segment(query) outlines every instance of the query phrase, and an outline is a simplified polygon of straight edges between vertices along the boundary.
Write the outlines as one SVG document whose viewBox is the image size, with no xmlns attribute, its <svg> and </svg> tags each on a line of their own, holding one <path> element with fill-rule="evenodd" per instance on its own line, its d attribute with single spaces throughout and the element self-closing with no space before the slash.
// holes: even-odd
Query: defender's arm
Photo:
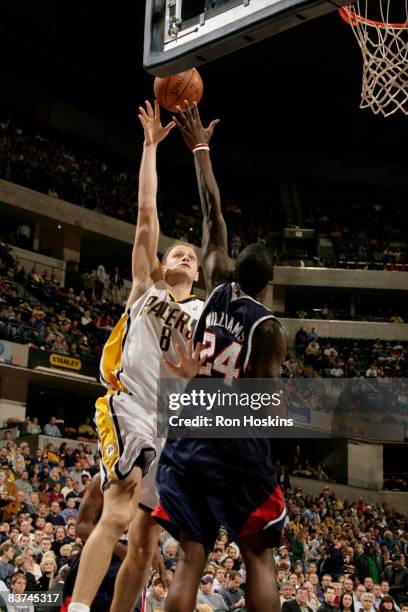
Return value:
<svg viewBox="0 0 408 612">
<path fill-rule="evenodd" d="M 226 280 L 230 274 L 232 268 L 228 253 L 227 229 L 222 213 L 220 195 L 218 187 L 213 171 L 209 150 L 200 150 L 195 153 L 195 166 L 203 218 L 202 241 L 202 264 L 208 292 Z M 192 110 L 186 100 L 185 102 L 186 108 L 185 112 L 179 111 L 179 117 L 172 117 L 180 130 L 187 145 L 192 151 L 198 143 L 209 143 L 215 126 L 219 120 L 213 120 L 207 128 L 203 128 L 198 109 L 195 103 Z"/>
<path fill-rule="evenodd" d="M 286 355 L 286 339 L 281 325 L 275 319 L 267 319 L 258 325 L 254 332 L 250 359 L 253 367 L 252 378 L 271 378 L 275 379 L 280 377 L 280 369 Z"/>
</svg>

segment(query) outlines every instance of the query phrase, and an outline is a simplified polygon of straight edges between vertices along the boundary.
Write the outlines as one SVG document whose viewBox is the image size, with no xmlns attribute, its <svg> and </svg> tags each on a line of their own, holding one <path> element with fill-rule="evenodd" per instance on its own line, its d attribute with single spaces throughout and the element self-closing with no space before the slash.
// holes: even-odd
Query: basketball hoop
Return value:
<svg viewBox="0 0 408 612">
<path fill-rule="evenodd" d="M 355 4 L 346 6 L 339 10 L 341 16 L 352 28 L 361 50 L 363 58 L 363 72 L 360 108 L 371 108 L 374 114 L 381 114 L 386 117 L 398 111 L 408 115 L 408 0 L 358 0 Z M 398 20 L 392 19 L 396 10 L 398 11 Z M 377 15 L 368 13 L 377 9 Z"/>
</svg>

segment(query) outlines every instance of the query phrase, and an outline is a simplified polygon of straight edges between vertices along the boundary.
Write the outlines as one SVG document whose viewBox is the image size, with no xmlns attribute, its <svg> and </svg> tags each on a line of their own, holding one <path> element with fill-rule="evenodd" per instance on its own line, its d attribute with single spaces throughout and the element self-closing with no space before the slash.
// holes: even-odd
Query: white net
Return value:
<svg viewBox="0 0 408 612">
<path fill-rule="evenodd" d="M 392 0 L 361 0 L 340 10 L 342 17 L 351 25 L 360 47 L 363 58 L 363 72 L 360 108 L 370 108 L 374 114 L 381 114 L 386 117 L 398 111 L 408 115 L 408 0 L 394 0 L 398 7 L 398 21 L 393 21 L 394 16 L 391 12 Z M 377 12 L 375 20 L 369 12 L 375 6 Z"/>
</svg>

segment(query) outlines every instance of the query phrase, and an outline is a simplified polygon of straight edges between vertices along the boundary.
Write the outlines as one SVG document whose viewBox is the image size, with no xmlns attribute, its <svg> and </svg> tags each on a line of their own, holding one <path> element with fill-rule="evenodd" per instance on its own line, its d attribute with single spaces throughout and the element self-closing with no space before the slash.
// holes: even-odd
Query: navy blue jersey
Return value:
<svg viewBox="0 0 408 612">
<path fill-rule="evenodd" d="M 154 518 L 178 539 L 182 533 L 187 533 L 192 539 L 202 543 L 210 551 L 221 525 L 226 529 L 232 540 L 263 531 L 269 539 L 271 546 L 278 546 L 285 518 L 284 498 L 276 479 L 276 469 L 273 463 L 270 438 L 255 438 L 249 427 L 244 438 L 193 438 L 179 437 L 167 440 L 159 461 L 157 475 L 160 502 L 153 513 Z M 259 324 L 266 320 L 275 318 L 272 312 L 260 303 L 240 291 L 236 283 L 226 283 L 216 288 L 207 301 L 194 330 L 194 343 L 201 342 L 207 359 L 197 377 L 214 377 L 223 379 L 224 384 L 231 385 L 241 377 L 251 377 L 251 351 L 253 334 Z M 188 384 L 194 386 L 194 380 Z"/>
<path fill-rule="evenodd" d="M 251 376 L 251 365 L 250 360 L 253 334 L 257 326 L 262 322 L 268 319 L 277 320 L 271 311 L 259 302 L 242 292 L 236 283 L 228 282 L 216 288 L 207 300 L 194 331 L 194 346 L 198 341 L 203 344 L 202 356 L 207 355 L 207 360 L 200 370 L 198 377 L 210 377 L 223 378 L 226 384 L 231 384 L 234 379 Z"/>
</svg>

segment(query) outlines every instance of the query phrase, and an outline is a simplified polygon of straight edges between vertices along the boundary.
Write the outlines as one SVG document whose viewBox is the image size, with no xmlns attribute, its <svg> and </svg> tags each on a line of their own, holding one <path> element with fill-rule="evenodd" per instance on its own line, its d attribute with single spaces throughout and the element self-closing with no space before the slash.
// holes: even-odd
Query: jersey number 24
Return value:
<svg viewBox="0 0 408 612">
<path fill-rule="evenodd" d="M 199 376 L 212 376 L 214 371 L 224 375 L 225 383 L 230 385 L 234 379 L 239 378 L 240 368 L 236 365 L 243 346 L 239 343 L 233 341 L 215 356 L 216 342 L 216 335 L 212 332 L 205 331 L 203 341 L 203 348 L 200 354 L 201 359 L 205 357 L 207 361 L 201 368 L 199 372 Z"/>
</svg>

